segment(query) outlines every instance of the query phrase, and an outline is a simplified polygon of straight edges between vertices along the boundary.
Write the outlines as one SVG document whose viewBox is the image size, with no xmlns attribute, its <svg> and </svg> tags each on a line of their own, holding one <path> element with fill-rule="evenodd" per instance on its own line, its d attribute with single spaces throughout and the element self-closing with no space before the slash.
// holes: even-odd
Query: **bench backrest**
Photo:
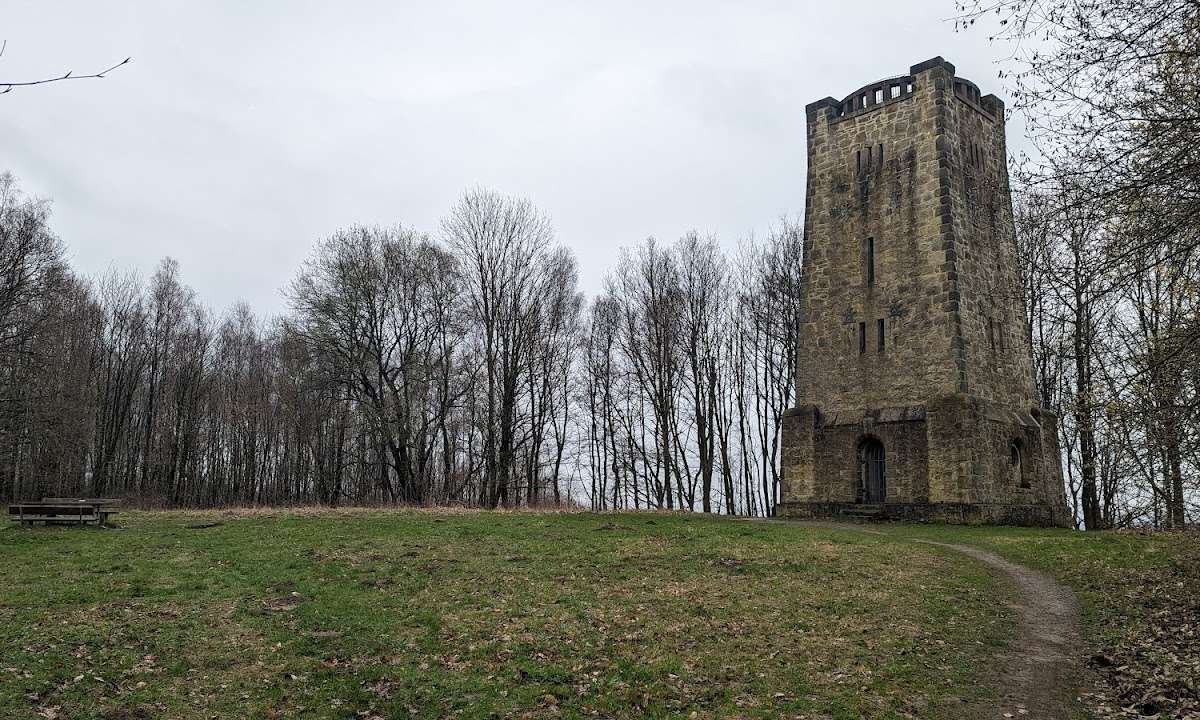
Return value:
<svg viewBox="0 0 1200 720">
<path fill-rule="evenodd" d="M 52 497 L 43 497 L 42 502 L 50 503 L 65 504 L 75 503 L 97 505 L 116 505 L 121 503 L 123 499 L 117 498 L 74 498 Z"/>
</svg>

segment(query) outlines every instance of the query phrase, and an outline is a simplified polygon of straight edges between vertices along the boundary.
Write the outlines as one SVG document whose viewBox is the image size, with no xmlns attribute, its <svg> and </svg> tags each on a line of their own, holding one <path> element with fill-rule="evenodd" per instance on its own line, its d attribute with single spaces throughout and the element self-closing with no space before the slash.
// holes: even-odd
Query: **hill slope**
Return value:
<svg viewBox="0 0 1200 720">
<path fill-rule="evenodd" d="M 284 511 L 232 513 L 128 513 L 122 530 L 0 529 L 0 559 L 8 581 L 0 589 L 0 715 L 18 717 L 329 717 L 657 717 L 952 718 L 990 699 L 989 667 L 1016 628 L 1011 584 L 969 556 L 911 539 L 920 536 L 980 546 L 1059 574 L 1072 557 L 1117 559 L 1094 552 L 1093 541 L 1064 531 L 885 527 L 883 535 L 799 525 L 662 514 L 608 515 L 456 512 Z M 1107 619 L 1082 587 L 1088 629 Z"/>
</svg>

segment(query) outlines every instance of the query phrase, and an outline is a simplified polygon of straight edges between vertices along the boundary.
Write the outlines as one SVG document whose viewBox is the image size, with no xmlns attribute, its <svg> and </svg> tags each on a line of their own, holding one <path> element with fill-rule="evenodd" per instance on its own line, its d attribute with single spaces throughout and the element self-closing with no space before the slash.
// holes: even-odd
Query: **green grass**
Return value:
<svg viewBox="0 0 1200 720">
<path fill-rule="evenodd" d="M 346 511 L 325 513 L 125 513 L 122 530 L 0 529 L 0 717 L 120 718 L 299 717 L 314 718 L 767 717 L 842 718 L 954 717 L 954 701 L 970 688 L 1011 627 L 1000 584 L 977 563 L 939 548 L 854 532 L 694 516 Z M 186 527 L 215 519 L 224 523 L 204 530 Z"/>
</svg>

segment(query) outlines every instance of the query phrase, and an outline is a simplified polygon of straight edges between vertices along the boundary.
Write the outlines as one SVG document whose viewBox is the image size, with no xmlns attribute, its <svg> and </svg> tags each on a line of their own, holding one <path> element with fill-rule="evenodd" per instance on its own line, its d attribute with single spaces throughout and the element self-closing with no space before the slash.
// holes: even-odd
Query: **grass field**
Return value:
<svg viewBox="0 0 1200 720">
<path fill-rule="evenodd" d="M 952 718 L 961 701 L 979 698 L 988 658 L 1002 646 L 1014 622 L 1003 601 L 1008 588 L 975 562 L 948 550 L 909 541 L 920 536 L 972 543 L 1071 578 L 1080 558 L 1103 565 L 1177 558 L 1168 541 L 1124 535 L 1097 542 L 1066 531 L 887 527 L 883 536 L 786 524 L 662 514 L 616 515 L 394 511 L 123 513 L 121 530 L 0 529 L 0 717 L 65 718 L 444 718 L 657 717 Z M 1096 632 L 1130 609 L 1081 584 L 1087 619 Z"/>
</svg>

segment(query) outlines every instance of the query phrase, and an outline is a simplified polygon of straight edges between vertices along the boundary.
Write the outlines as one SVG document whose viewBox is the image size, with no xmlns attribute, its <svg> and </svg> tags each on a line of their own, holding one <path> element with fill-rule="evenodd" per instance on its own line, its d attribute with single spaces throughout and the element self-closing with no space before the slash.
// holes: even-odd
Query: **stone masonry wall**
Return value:
<svg viewBox="0 0 1200 720">
<path fill-rule="evenodd" d="M 920 408 L 897 408 L 872 411 L 866 416 L 848 415 L 843 417 L 824 415 L 813 406 L 802 406 L 787 413 L 783 419 L 782 440 L 783 445 L 781 495 L 784 499 L 812 501 L 856 502 L 859 479 L 858 446 L 866 438 L 877 438 L 885 447 L 887 497 L 896 501 L 911 502 L 927 502 L 930 496 L 928 464 L 928 432 Z"/>
<path fill-rule="evenodd" d="M 955 77 L 950 64 L 933 60 L 913 68 L 915 74 L 879 84 L 885 89 L 880 103 L 868 87 L 866 108 L 822 101 L 808 107 L 809 158 L 805 223 L 804 297 L 797 397 L 828 410 L 917 404 L 940 394 L 967 393 L 1025 411 L 1036 405 L 1008 187 L 1002 103 L 992 96 L 981 97 L 973 84 Z M 868 247 L 873 248 L 873 279 L 868 278 Z M 905 89 L 893 99 L 891 87 Z M 849 102 L 865 97 L 861 90 Z"/>
<path fill-rule="evenodd" d="M 940 186 L 935 118 L 937 111 L 927 74 L 894 81 L 910 92 L 838 116 L 836 104 L 815 103 L 808 108 L 808 170 L 805 221 L 804 293 L 796 396 L 829 412 L 844 409 L 919 404 L 929 397 L 958 390 L 960 379 L 950 345 L 956 329 L 945 309 L 952 298 L 937 206 Z M 866 271 L 866 242 L 874 239 L 874 282 L 869 284 Z M 878 322 L 884 320 L 884 346 L 879 350 Z M 860 322 L 865 333 L 865 348 L 860 348 Z"/>
<path fill-rule="evenodd" d="M 816 428 L 813 455 L 818 478 L 817 490 L 812 499 L 818 501 L 857 502 L 859 471 L 857 463 L 858 446 L 864 438 L 878 439 L 886 450 L 886 498 L 893 502 L 928 502 L 928 477 L 926 464 L 927 438 L 925 423 L 921 421 L 910 421 L 875 423 L 869 420 L 865 424 L 827 425 Z"/>
<path fill-rule="evenodd" d="M 1015 410 L 1027 411 L 1038 404 L 1033 378 L 1032 359 L 1017 256 L 1008 177 L 1003 104 L 993 96 L 981 97 L 972 82 L 953 77 L 944 67 L 931 70 L 930 82 L 944 110 L 943 164 L 949 171 L 949 193 L 956 277 L 960 299 L 959 318 L 967 378 L 964 392 Z"/>
</svg>

